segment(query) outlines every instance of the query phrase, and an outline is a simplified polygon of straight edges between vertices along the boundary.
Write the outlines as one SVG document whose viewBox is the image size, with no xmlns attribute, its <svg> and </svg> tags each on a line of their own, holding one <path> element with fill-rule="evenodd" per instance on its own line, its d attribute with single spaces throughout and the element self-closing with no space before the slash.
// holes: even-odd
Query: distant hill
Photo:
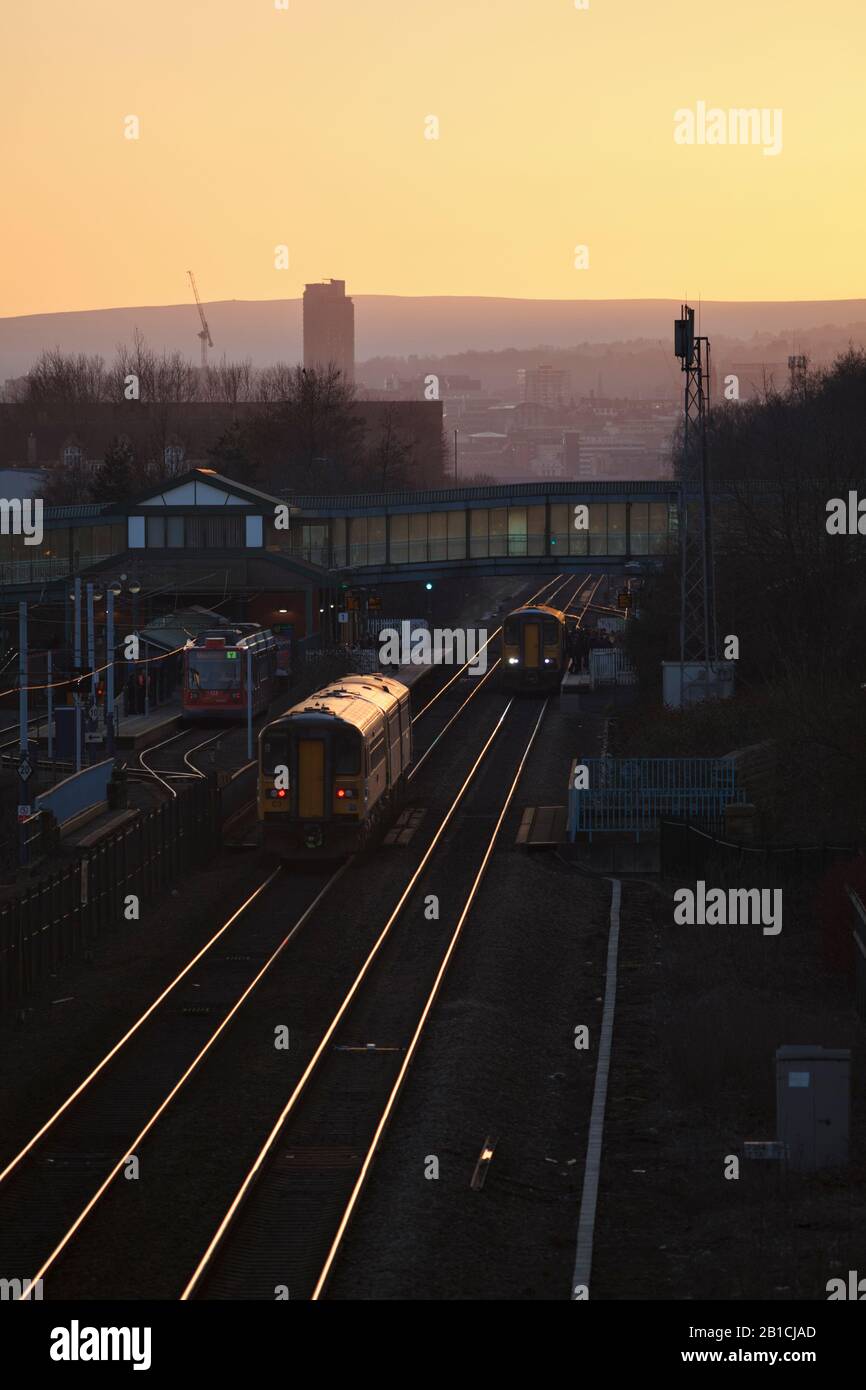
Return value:
<svg viewBox="0 0 866 1390">
<path fill-rule="evenodd" d="M 644 344 L 669 345 L 680 303 L 666 299 L 577 301 L 460 297 L 408 297 L 353 294 L 356 308 L 356 354 L 358 361 L 498 351 L 548 346 L 560 348 L 644 340 Z M 81 311 L 0 319 L 0 382 L 24 374 L 41 349 L 57 345 L 66 351 L 98 352 L 110 359 L 117 342 L 130 341 L 136 326 L 155 349 L 180 350 L 195 361 L 198 357 L 198 321 L 194 303 Z M 837 345 L 866 340 L 866 300 L 767 302 L 705 302 L 701 307 L 701 331 L 722 340 L 781 339 L 792 350 L 800 347 L 799 337 L 820 330 Z M 251 358 L 257 366 L 279 359 L 295 361 L 301 357 L 301 300 L 217 301 L 205 305 L 215 346 L 212 357 Z"/>
</svg>

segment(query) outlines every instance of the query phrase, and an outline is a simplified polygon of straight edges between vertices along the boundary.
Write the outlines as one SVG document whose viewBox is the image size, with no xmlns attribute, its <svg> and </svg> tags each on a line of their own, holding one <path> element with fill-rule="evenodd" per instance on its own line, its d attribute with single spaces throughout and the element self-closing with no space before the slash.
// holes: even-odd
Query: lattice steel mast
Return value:
<svg viewBox="0 0 866 1390">
<path fill-rule="evenodd" d="M 710 364 L 710 339 L 694 334 L 694 309 L 683 304 L 680 319 L 675 322 L 675 350 L 685 374 L 683 451 L 680 466 L 679 520 L 681 552 L 681 591 L 680 662 L 704 664 L 707 692 L 710 688 L 711 669 L 717 658 L 711 499 L 708 474 L 707 445 L 707 419 L 709 410 Z"/>
</svg>

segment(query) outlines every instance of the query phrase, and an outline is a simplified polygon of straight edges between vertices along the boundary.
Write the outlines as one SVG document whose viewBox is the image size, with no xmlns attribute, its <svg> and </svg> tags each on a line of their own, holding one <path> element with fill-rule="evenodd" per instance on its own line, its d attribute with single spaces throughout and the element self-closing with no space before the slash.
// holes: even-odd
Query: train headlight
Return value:
<svg viewBox="0 0 866 1390">
<path fill-rule="evenodd" d="M 508 665 L 515 665 L 519 664 L 519 658 L 515 657 L 508 657 Z"/>
</svg>

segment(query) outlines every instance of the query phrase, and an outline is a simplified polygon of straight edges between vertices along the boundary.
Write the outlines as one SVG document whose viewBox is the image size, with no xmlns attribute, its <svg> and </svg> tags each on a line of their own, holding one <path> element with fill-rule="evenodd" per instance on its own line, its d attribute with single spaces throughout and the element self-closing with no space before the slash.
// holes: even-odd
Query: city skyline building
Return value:
<svg viewBox="0 0 866 1390">
<path fill-rule="evenodd" d="M 354 305 L 352 299 L 345 294 L 345 280 L 329 280 L 305 285 L 303 300 L 303 360 L 305 369 L 320 369 L 332 363 L 338 367 L 347 383 L 353 383 L 355 362 L 354 347 Z"/>
</svg>

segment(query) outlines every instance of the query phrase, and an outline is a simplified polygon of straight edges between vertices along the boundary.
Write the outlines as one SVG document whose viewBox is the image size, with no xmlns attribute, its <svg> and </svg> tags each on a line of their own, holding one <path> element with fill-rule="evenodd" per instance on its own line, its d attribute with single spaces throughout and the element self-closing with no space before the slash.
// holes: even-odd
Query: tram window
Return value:
<svg viewBox="0 0 866 1390">
<path fill-rule="evenodd" d="M 384 733 L 379 733 L 370 746 L 370 765 L 371 769 L 377 767 L 385 758 L 385 740 Z"/>
<path fill-rule="evenodd" d="M 360 773 L 360 740 L 357 735 L 346 732 L 341 732 L 336 736 L 334 746 L 334 771 L 337 776 L 354 776 Z"/>
<path fill-rule="evenodd" d="M 188 681 L 190 689 L 217 691 L 226 691 L 236 689 L 241 685 L 241 664 L 236 651 L 229 653 L 202 653 L 191 651 L 188 654 Z"/>
</svg>

